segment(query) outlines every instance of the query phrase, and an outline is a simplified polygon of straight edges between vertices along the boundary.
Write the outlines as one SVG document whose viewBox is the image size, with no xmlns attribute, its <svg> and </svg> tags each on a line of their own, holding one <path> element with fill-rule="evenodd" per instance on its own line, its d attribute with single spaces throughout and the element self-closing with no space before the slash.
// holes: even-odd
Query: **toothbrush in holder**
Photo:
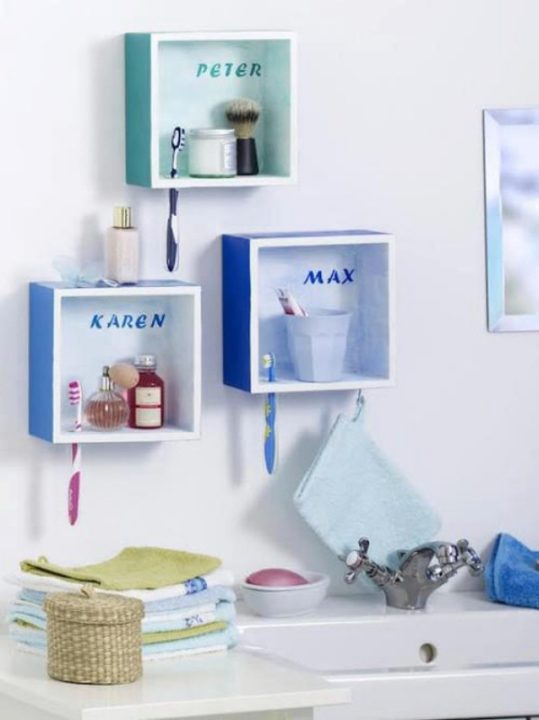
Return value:
<svg viewBox="0 0 539 720">
<path fill-rule="evenodd" d="M 179 260 L 179 236 L 177 211 L 179 192 L 177 188 L 169 188 L 169 214 L 167 222 L 166 245 L 166 258 L 167 268 L 170 273 L 177 269 Z M 185 129 L 178 126 L 174 128 L 171 140 L 172 158 L 170 176 L 173 180 L 177 176 L 178 172 L 177 168 L 178 154 L 183 151 L 185 144 Z"/>
<path fill-rule="evenodd" d="M 80 485 L 81 471 L 81 449 L 79 443 L 72 443 L 71 448 L 71 474 L 68 492 L 68 515 L 70 524 L 74 526 L 78 517 Z M 74 380 L 69 382 L 68 389 L 69 404 L 76 407 L 76 416 L 73 431 L 79 433 L 82 429 L 82 389 L 80 381 Z"/>
<path fill-rule="evenodd" d="M 269 392 L 265 400 L 264 407 L 265 424 L 264 435 L 264 454 L 266 467 L 268 474 L 272 474 L 276 471 L 277 459 L 276 415 L 276 394 Z M 267 379 L 269 383 L 275 383 L 275 370 L 276 362 L 274 353 L 268 353 L 263 356 L 263 365 L 267 372 Z"/>
</svg>

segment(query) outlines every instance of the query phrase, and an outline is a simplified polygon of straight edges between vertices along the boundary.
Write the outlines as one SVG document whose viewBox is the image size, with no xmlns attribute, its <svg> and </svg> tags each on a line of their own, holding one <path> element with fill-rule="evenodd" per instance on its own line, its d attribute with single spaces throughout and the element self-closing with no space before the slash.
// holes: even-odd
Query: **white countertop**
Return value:
<svg viewBox="0 0 539 720">
<path fill-rule="evenodd" d="M 110 686 L 92 686 L 69 684 L 52 680 L 47 676 L 45 658 L 20 652 L 13 648 L 8 638 L 4 636 L 0 639 L 0 693 L 38 709 L 69 720 L 162 720 L 176 718 L 313 707 L 348 702 L 350 695 L 347 689 L 333 686 L 316 675 L 246 650 L 238 649 L 217 654 L 154 662 L 145 664 L 143 678 L 133 684 Z"/>
</svg>

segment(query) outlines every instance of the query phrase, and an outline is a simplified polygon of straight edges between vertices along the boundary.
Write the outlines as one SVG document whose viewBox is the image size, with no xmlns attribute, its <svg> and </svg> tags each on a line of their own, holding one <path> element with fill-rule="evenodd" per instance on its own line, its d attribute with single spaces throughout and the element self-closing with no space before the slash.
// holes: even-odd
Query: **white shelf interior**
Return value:
<svg viewBox="0 0 539 720">
<path fill-rule="evenodd" d="M 148 430 L 134 429 L 126 427 L 115 431 L 102 431 L 92 428 L 86 426 L 83 431 L 76 433 L 72 431 L 69 423 L 66 423 L 57 437 L 56 442 L 61 444 L 84 443 L 156 442 L 195 439 L 199 436 L 193 431 L 181 428 L 177 426 L 166 425 L 158 429 Z"/>
<path fill-rule="evenodd" d="M 55 442 L 150 442 L 160 440 L 186 439 L 199 436 L 199 416 L 198 299 L 193 293 L 160 295 L 157 288 L 154 294 L 134 294 L 70 295 L 61 297 L 58 310 L 59 345 L 55 363 L 54 403 L 55 407 Z M 126 428 L 116 431 L 101 431 L 93 429 L 85 423 L 81 433 L 73 433 L 74 409 L 68 402 L 67 386 L 70 380 L 78 379 L 82 382 L 84 403 L 98 389 L 102 367 L 122 361 L 131 361 L 138 353 L 151 353 L 156 355 L 158 365 L 157 372 L 165 381 L 165 427 L 160 429 L 142 430 Z M 136 318 L 146 315 L 146 327 L 136 327 Z M 101 330 L 91 325 L 95 315 L 100 316 Z M 131 324 L 125 317 L 134 318 Z M 116 326 L 114 315 L 121 327 Z"/>
<path fill-rule="evenodd" d="M 270 175 L 262 173 L 252 176 L 237 176 L 229 178 L 196 178 L 187 176 L 179 177 L 173 179 L 169 177 L 161 177 L 154 183 L 153 187 L 162 189 L 173 188 L 228 188 L 288 185 L 295 181 L 294 176 L 284 176 Z"/>
<path fill-rule="evenodd" d="M 292 65 L 295 61 L 295 46 L 293 36 L 282 33 L 273 37 L 269 34 L 230 36 L 192 39 L 188 35 L 164 34 L 154 36 L 154 55 L 156 67 L 154 78 L 158 88 L 152 95 L 154 104 L 154 121 L 151 126 L 158 129 L 154 140 L 152 185 L 156 187 L 230 187 L 283 184 L 295 181 L 296 171 L 296 150 L 295 85 Z M 175 126 L 179 125 L 187 129 L 209 127 L 231 127 L 224 114 L 227 101 L 240 97 L 247 97 L 260 103 L 262 110 L 255 132 L 260 173 L 256 176 L 217 179 L 191 178 L 188 174 L 189 142 L 188 132 L 185 150 L 179 154 L 178 178 L 170 180 L 171 158 L 171 135 Z"/>
<path fill-rule="evenodd" d="M 386 238 L 378 242 L 317 244 L 292 246 L 259 247 L 257 253 L 257 296 L 253 303 L 253 313 L 256 313 L 253 364 L 258 363 L 253 392 L 297 392 L 338 389 L 353 389 L 389 385 L 393 383 L 392 370 L 391 328 L 392 320 L 390 244 Z M 285 317 L 276 294 L 276 287 L 290 290 L 308 313 L 320 309 L 343 310 L 350 311 L 352 315 L 342 376 L 336 381 L 320 383 L 302 382 L 295 376 L 289 351 Z M 262 368 L 262 355 L 272 351 L 276 357 L 276 382 L 269 384 Z"/>
<path fill-rule="evenodd" d="M 291 365 L 278 370 L 277 382 L 269 383 L 262 369 L 258 380 L 256 392 L 261 393 L 269 393 L 274 392 L 283 393 L 304 392 L 310 390 L 353 390 L 392 386 L 394 381 L 385 377 L 379 377 L 357 373 L 343 372 L 342 376 L 338 381 L 312 383 L 298 380 Z"/>
</svg>

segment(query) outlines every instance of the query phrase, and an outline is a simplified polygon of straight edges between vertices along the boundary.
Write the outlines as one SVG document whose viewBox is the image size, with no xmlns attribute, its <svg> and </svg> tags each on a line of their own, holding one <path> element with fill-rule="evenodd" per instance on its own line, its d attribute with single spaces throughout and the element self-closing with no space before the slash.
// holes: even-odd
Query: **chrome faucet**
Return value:
<svg viewBox="0 0 539 720">
<path fill-rule="evenodd" d="M 421 545 L 409 551 L 400 550 L 396 553 L 399 563 L 397 570 L 377 563 L 368 558 L 369 541 L 366 537 L 358 541 L 358 550 L 352 550 L 344 560 L 349 570 L 344 579 L 347 584 L 354 582 L 359 573 L 363 572 L 379 587 L 384 591 L 387 605 L 391 607 L 410 610 L 423 609 L 430 594 L 444 584 L 463 567 L 467 567 L 471 575 L 476 576 L 482 574 L 484 567 L 480 557 L 464 538 L 455 544 L 446 542 L 435 541 Z"/>
</svg>

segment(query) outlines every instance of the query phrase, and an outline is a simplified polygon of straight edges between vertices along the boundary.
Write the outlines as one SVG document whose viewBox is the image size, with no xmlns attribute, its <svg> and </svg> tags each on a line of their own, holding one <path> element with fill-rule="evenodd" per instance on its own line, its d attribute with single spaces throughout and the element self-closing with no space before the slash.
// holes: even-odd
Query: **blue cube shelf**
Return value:
<svg viewBox="0 0 539 720">
<path fill-rule="evenodd" d="M 30 284 L 29 351 L 29 434 L 53 443 L 152 442 L 164 440 L 196 439 L 200 433 L 201 339 L 200 287 L 173 281 L 146 281 L 133 286 L 85 288 L 73 288 L 61 283 L 35 282 Z M 68 402 L 68 382 L 77 379 L 82 385 L 84 401 L 97 390 L 102 366 L 132 359 L 138 353 L 151 353 L 157 356 L 159 374 L 165 381 L 165 427 L 153 430 L 124 429 L 113 431 L 98 431 L 83 423 L 82 432 L 73 433 L 74 409 Z"/>
<path fill-rule="evenodd" d="M 222 235 L 223 310 L 223 380 L 225 384 L 252 393 L 307 392 L 342 389 L 359 389 L 392 385 L 394 381 L 394 243 L 392 235 L 366 230 L 299 232 L 268 234 Z M 294 369 L 288 343 L 285 317 L 276 293 L 277 288 L 289 289 L 307 311 L 316 314 L 317 309 L 346 311 L 351 313 L 344 367 L 339 379 L 326 382 L 312 382 L 299 380 Z M 275 382 L 269 383 L 262 365 L 262 355 L 272 352 L 277 362 Z"/>
</svg>

